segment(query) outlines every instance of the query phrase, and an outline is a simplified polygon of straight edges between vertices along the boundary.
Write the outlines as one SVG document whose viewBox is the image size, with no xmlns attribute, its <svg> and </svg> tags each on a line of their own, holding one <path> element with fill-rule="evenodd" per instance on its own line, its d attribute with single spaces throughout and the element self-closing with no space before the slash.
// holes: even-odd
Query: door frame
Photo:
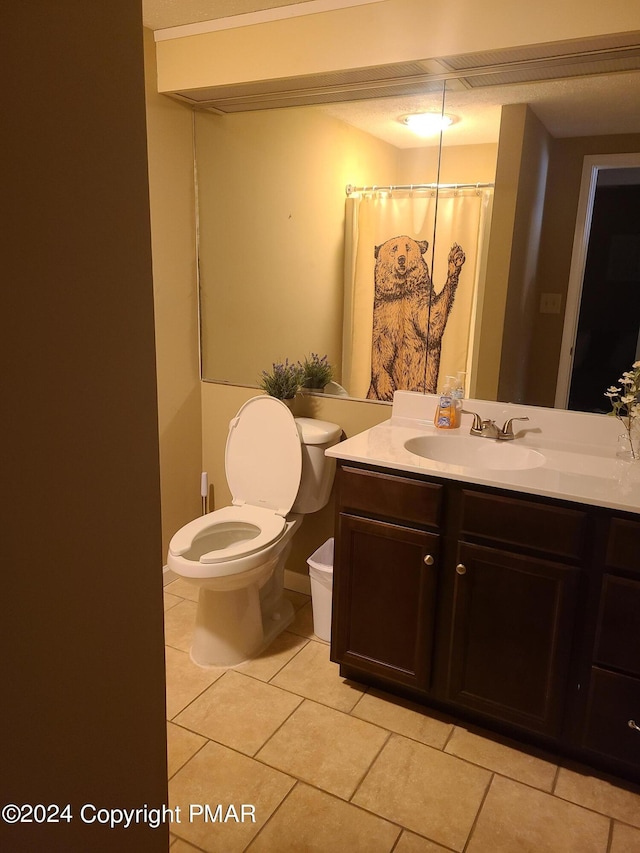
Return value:
<svg viewBox="0 0 640 853">
<path fill-rule="evenodd" d="M 589 155 L 584 157 L 581 182 L 565 308 L 563 332 L 554 406 L 559 408 L 567 409 L 572 374 L 574 351 L 577 332 L 587 254 L 590 235 L 598 174 L 601 169 L 640 168 L 640 153 L 624 153 L 622 154 L 611 154 Z"/>
</svg>

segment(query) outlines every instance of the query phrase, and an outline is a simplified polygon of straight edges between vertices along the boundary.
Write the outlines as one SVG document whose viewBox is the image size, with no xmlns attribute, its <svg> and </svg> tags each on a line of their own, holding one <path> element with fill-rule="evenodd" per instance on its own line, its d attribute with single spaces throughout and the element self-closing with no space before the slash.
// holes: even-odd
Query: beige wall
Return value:
<svg viewBox="0 0 640 853">
<path fill-rule="evenodd" d="M 201 434 L 201 414 L 198 341 L 198 302 L 196 272 L 195 199 L 193 176 L 193 121 L 191 109 L 157 93 L 153 33 L 144 31 L 147 133 L 155 321 L 158 409 L 160 440 L 160 467 L 162 506 L 162 555 L 165 560 L 170 538 L 180 527 L 200 512 Z"/>
<path fill-rule="evenodd" d="M 345 186 L 349 184 L 388 183 L 396 181 L 397 149 L 312 107 L 217 116 L 207 112 L 195 115 L 200 215 L 200 269 L 203 312 L 203 376 L 243 384 L 256 384 L 261 371 L 269 368 L 274 361 L 302 360 L 310 351 L 328 355 L 331 364 L 341 365 L 343 299 Z"/>
<path fill-rule="evenodd" d="M 55 3 L 14 3 L 3 6 L 3 79 L 8 91 L 4 107 L 2 200 L 6 211 L 1 257 L 3 442 L 2 485 L 3 526 L 2 701 L 2 802 L 72 805 L 73 819 L 66 823 L 0 825 L 0 849 L 17 853 L 36 851 L 164 851 L 169 832 L 140 824 L 126 831 L 82 823 L 79 812 L 83 804 L 128 808 L 167 803 L 166 740 L 158 439 L 141 16 L 139 4 L 124 0 L 96 5 L 60 0 Z"/>
<path fill-rule="evenodd" d="M 490 239 L 487 258 L 487 285 L 485 289 L 475 368 L 475 385 L 474 396 L 478 399 L 497 399 L 502 346 L 503 328 L 509 285 L 509 273 L 514 235 L 514 223 L 517 207 L 525 129 L 528 108 L 524 103 L 503 107 L 496 171 L 496 182 L 500 189 L 494 199 Z"/>
<path fill-rule="evenodd" d="M 440 162 L 438 165 L 438 146 L 404 149 L 398 150 L 398 182 L 404 184 L 427 182 L 435 179 L 439 172 L 439 180 L 443 183 L 467 183 L 492 182 L 495 177 L 497 153 L 497 143 L 483 143 L 485 144 L 443 146 Z"/>
<path fill-rule="evenodd" d="M 511 230 L 511 247 L 508 271 L 507 293 L 502 330 L 502 341 L 497 399 L 512 402 L 527 402 L 527 378 L 535 324 L 539 311 L 539 294 L 538 285 L 548 287 L 548 282 L 538 280 L 538 260 L 548 174 L 551 137 L 530 108 L 526 106 L 521 144 L 521 156 L 514 219 Z M 492 231 L 491 240 L 496 239 Z M 507 112 L 514 107 L 506 107 Z"/>
</svg>

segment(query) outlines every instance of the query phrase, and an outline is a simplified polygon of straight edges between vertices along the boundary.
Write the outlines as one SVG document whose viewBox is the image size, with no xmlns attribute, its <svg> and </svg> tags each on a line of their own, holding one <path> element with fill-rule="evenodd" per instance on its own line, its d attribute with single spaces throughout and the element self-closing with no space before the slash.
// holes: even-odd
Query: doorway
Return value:
<svg viewBox="0 0 640 853">
<path fill-rule="evenodd" d="M 605 158 L 586 157 L 567 301 L 561 360 L 555 406 L 586 412 L 608 412 L 610 408 L 603 392 L 610 386 L 618 384 L 618 379 L 640 356 L 640 155 L 618 155 Z"/>
</svg>

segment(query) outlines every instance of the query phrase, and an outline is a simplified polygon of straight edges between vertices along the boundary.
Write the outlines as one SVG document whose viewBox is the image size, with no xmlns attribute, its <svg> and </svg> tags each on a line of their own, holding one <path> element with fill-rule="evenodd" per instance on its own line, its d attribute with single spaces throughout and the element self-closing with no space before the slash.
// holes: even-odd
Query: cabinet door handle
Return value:
<svg viewBox="0 0 640 853">
<path fill-rule="evenodd" d="M 639 732 L 640 732 L 640 725 L 639 725 L 632 719 L 628 721 L 628 724 L 629 728 L 633 729 Z"/>
<path fill-rule="evenodd" d="M 429 554 L 424 557 L 424 563 L 428 566 L 432 566 L 434 563 L 434 557 Z"/>
<path fill-rule="evenodd" d="M 460 575 L 464 575 L 466 572 L 466 568 L 463 563 L 459 563 L 456 567 L 456 573 Z"/>
</svg>

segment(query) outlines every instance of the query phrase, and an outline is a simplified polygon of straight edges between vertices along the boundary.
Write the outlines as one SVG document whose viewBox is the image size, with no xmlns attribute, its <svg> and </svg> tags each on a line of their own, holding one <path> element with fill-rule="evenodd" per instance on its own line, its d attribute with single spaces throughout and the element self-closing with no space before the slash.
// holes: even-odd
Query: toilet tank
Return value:
<svg viewBox="0 0 640 853">
<path fill-rule="evenodd" d="M 291 512 L 305 514 L 316 512 L 327 504 L 333 483 L 335 471 L 335 459 L 326 457 L 324 451 L 339 442 L 342 432 L 341 427 L 336 424 L 311 418 L 295 418 L 302 446 L 302 470 L 299 490 Z"/>
</svg>

